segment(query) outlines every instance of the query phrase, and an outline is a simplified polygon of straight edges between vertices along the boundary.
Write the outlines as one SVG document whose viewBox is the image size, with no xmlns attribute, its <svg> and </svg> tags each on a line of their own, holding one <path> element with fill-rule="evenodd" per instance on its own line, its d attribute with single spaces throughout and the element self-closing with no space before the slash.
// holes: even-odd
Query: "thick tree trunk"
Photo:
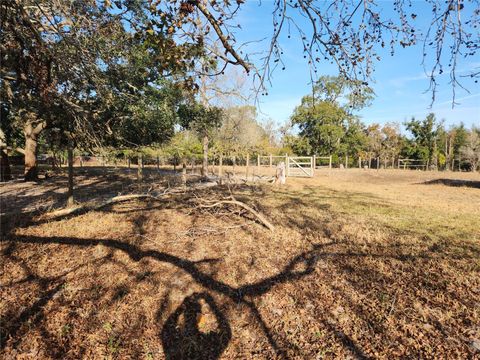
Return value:
<svg viewBox="0 0 480 360">
<path fill-rule="evenodd" d="M 34 181 L 38 179 L 38 172 L 36 159 L 37 153 L 37 136 L 32 134 L 27 134 L 26 132 L 25 137 L 26 137 L 25 142 L 25 164 L 24 177 L 25 181 Z"/>
<path fill-rule="evenodd" d="M 203 159 L 201 171 L 201 175 L 204 177 L 208 175 L 208 150 L 209 140 L 207 135 L 206 134 L 203 138 Z"/>
<path fill-rule="evenodd" d="M 11 179 L 11 170 L 8 155 L 6 149 L 1 149 L 0 152 L 1 152 L 0 165 L 0 181 L 3 182 L 7 181 Z"/>
<path fill-rule="evenodd" d="M 36 162 L 38 140 L 38 136 L 42 130 L 46 128 L 46 122 L 41 122 L 34 126 L 34 122 L 28 121 L 25 126 L 24 130 L 25 140 L 25 158 L 24 181 L 36 181 L 38 177 L 37 160 Z"/>
<path fill-rule="evenodd" d="M 70 143 L 68 149 L 68 182 L 67 203 L 67 207 L 71 207 L 74 206 L 74 174 L 73 163 L 74 159 L 73 156 L 73 147 Z"/>
<path fill-rule="evenodd" d="M 0 128 L 0 162 L 0 181 L 2 182 L 7 181 L 11 179 L 11 170 L 8 155 L 8 153 L 6 141 L 6 137 L 2 129 Z"/>
</svg>

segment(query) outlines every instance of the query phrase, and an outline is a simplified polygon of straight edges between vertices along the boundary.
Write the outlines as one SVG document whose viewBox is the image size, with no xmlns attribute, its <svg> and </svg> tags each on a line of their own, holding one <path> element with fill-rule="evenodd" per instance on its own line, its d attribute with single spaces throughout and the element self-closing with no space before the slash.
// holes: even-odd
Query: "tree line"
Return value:
<svg viewBox="0 0 480 360">
<path fill-rule="evenodd" d="M 376 163 L 381 162 L 382 166 L 397 166 L 399 158 L 412 160 L 422 164 L 426 169 L 461 170 L 477 170 L 480 164 L 480 127 L 466 128 L 462 123 L 446 128 L 443 120 L 438 120 L 433 112 L 424 119 L 412 118 L 402 124 L 398 123 L 375 124 L 365 125 L 355 113 L 370 103 L 374 96 L 373 90 L 369 86 L 353 87 L 351 82 L 342 77 L 322 76 L 313 88 L 312 93 L 303 97 L 300 105 L 295 108 L 289 123 L 283 130 L 283 144 L 295 154 L 304 155 L 332 156 L 338 164 L 340 156 L 351 164 L 360 158 L 372 166 L 372 159 Z M 406 133 L 401 131 L 401 124 L 405 127 Z"/>
</svg>

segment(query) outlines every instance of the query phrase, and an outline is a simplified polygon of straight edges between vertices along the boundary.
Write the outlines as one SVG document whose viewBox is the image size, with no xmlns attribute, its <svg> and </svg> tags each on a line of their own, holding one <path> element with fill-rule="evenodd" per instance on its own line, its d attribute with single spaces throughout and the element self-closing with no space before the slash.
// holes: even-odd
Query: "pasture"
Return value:
<svg viewBox="0 0 480 360">
<path fill-rule="evenodd" d="M 67 179 L 61 173 L 38 184 L 15 182 L 1 185 L 2 214 L 1 271 L 0 276 L 1 358 L 124 359 L 244 359 L 426 358 L 476 358 L 480 349 L 480 174 L 391 170 L 321 169 L 311 178 L 288 178 L 286 186 L 247 183 L 189 187 L 188 191 L 168 192 L 177 179 L 172 172 L 147 171 L 142 185 L 125 169 L 89 169 L 78 170 L 76 200 L 84 202 L 140 191 L 156 191 L 163 195 L 157 199 L 131 200 L 76 215 L 48 218 L 47 213 L 63 202 Z M 238 199 L 263 215 L 276 227 L 272 232 L 239 207 L 202 207 L 203 201 Z"/>
</svg>

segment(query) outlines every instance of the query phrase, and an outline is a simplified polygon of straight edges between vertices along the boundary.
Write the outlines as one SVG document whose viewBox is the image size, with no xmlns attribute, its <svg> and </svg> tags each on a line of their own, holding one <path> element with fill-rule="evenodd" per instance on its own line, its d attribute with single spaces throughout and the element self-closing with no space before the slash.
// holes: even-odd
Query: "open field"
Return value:
<svg viewBox="0 0 480 360">
<path fill-rule="evenodd" d="M 259 359 L 408 358 L 453 359 L 480 358 L 480 174 L 384 170 L 318 170 L 314 178 L 288 178 L 286 186 L 254 185 L 229 185 L 165 195 L 161 201 L 139 200 L 114 205 L 79 215 L 49 220 L 41 213 L 62 204 L 67 179 L 58 175 L 36 186 L 19 182 L 2 185 L 2 226 L 0 290 L 1 336 L 1 358 L 22 358 L 215 359 Z M 135 183 L 134 172 L 111 169 L 96 172 L 90 169 L 78 177 L 78 198 L 82 201 L 171 186 L 177 180 L 170 174 L 150 175 L 142 186 Z M 198 199 L 218 199 L 232 195 L 262 213 L 276 228 L 271 232 L 239 209 L 201 208 Z M 24 215 L 11 215 L 20 210 Z"/>
</svg>

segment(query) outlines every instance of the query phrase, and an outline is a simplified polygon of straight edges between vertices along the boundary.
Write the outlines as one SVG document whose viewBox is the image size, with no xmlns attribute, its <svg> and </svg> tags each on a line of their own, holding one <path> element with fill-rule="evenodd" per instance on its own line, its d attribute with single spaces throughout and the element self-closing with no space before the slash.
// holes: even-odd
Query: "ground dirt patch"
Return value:
<svg viewBox="0 0 480 360">
<path fill-rule="evenodd" d="M 392 358 L 466 359 L 480 356 L 474 345 L 480 338 L 480 192 L 477 188 L 424 183 L 440 178 L 479 182 L 479 174 L 445 174 L 411 171 L 349 170 L 319 170 L 313 179 L 289 179 L 286 186 L 237 185 L 223 186 L 167 196 L 163 202 L 133 201 L 54 221 L 42 219 L 43 201 L 48 198 L 53 208 L 62 202 L 64 177 L 58 176 L 38 185 L 13 183 L 2 186 L 2 212 L 24 211 L 17 219 L 11 215 L 2 224 L 0 291 L 1 335 L 1 358 L 70 359 L 86 358 L 253 359 Z M 79 178 L 80 200 L 87 201 L 92 197 L 103 197 L 169 185 L 163 177 L 148 177 L 145 184 L 137 186 L 128 173 L 112 169 L 108 176 L 95 174 Z M 276 227 L 273 233 L 240 209 L 200 209 L 195 206 L 197 198 L 220 198 L 232 195 L 265 215 Z M 26 196 L 20 202 L 14 194 Z"/>
</svg>

